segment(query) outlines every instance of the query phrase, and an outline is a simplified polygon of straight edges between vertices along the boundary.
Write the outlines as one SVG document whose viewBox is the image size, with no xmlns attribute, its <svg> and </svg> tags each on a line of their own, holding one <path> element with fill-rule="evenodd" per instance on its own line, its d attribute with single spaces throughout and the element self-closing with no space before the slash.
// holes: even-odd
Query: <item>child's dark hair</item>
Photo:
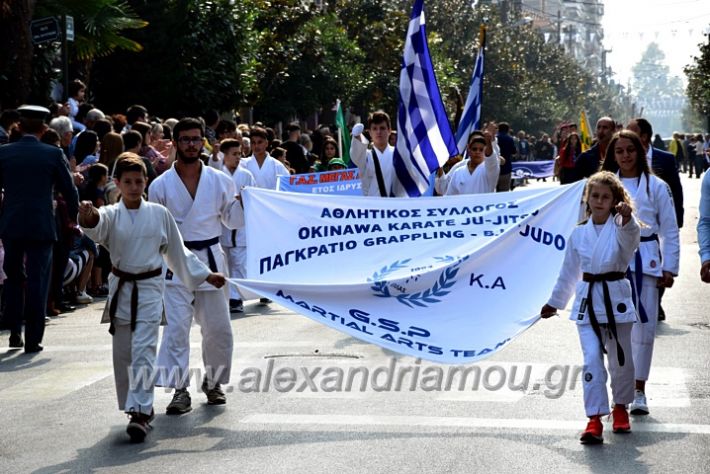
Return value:
<svg viewBox="0 0 710 474">
<path fill-rule="evenodd" d="M 143 144 L 143 137 L 140 132 L 134 130 L 130 130 L 123 134 L 122 138 L 124 143 L 124 149 L 132 149 L 139 145 Z"/>
<path fill-rule="evenodd" d="M 391 123 L 389 115 L 385 111 L 379 110 L 374 112 L 369 116 L 367 124 L 368 130 L 372 125 L 376 124 L 385 123 L 387 128 L 391 128 Z"/>
<path fill-rule="evenodd" d="M 141 158 L 137 154 L 130 152 L 125 152 L 118 156 L 115 171 L 115 178 L 119 180 L 124 172 L 131 172 L 135 171 L 140 172 L 147 178 L 147 169 Z"/>
<path fill-rule="evenodd" d="M 75 97 L 82 89 L 86 89 L 86 85 L 80 80 L 78 79 L 74 79 L 68 86 L 68 93 L 69 97 Z"/>
<path fill-rule="evenodd" d="M 242 144 L 241 140 L 229 138 L 221 141 L 220 146 L 220 150 L 224 153 L 226 153 L 229 149 L 234 148 L 236 147 L 241 148 Z"/>
<path fill-rule="evenodd" d="M 470 134 L 468 138 L 467 145 L 470 145 L 474 143 L 481 143 L 485 145 L 486 143 L 485 136 L 483 132 L 479 130 L 475 130 L 470 133 Z"/>
<path fill-rule="evenodd" d="M 89 182 L 92 183 L 97 184 L 101 181 L 103 177 L 108 176 L 109 170 L 107 166 L 101 163 L 96 163 L 89 168 L 87 173 Z"/>
<path fill-rule="evenodd" d="M 250 132 L 250 133 L 249 137 L 253 139 L 254 137 L 258 137 L 263 138 L 263 139 L 268 141 L 268 135 L 265 129 L 264 129 L 260 127 L 253 127 Z"/>
<path fill-rule="evenodd" d="M 284 157 L 286 153 L 286 149 L 279 147 L 275 147 L 271 152 L 271 156 L 276 159 L 279 160 L 283 157 Z"/>
</svg>

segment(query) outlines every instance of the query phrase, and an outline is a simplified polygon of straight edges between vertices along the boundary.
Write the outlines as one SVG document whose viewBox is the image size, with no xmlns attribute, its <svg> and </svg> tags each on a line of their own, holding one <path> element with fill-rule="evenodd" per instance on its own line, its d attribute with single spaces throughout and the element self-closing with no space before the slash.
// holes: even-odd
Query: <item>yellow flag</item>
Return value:
<svg viewBox="0 0 710 474">
<path fill-rule="evenodd" d="M 592 137 L 589 123 L 586 114 L 583 109 L 580 114 L 579 124 L 581 146 L 582 152 L 587 150 L 591 147 L 592 141 Z"/>
</svg>

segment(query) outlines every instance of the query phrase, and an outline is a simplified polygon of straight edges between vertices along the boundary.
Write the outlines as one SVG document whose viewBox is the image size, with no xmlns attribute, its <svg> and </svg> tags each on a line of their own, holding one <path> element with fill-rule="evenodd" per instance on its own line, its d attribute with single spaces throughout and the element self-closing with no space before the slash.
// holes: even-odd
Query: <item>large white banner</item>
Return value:
<svg viewBox="0 0 710 474">
<path fill-rule="evenodd" d="M 562 264 L 568 237 L 578 220 L 584 181 L 572 185 L 504 193 L 409 199 L 396 199 L 296 194 L 249 188 L 243 191 L 246 215 L 248 280 L 236 280 L 242 288 L 268 297 L 281 305 L 345 333 L 396 352 L 439 362 L 460 364 L 479 360 L 496 352 L 537 321 L 539 309 L 547 300 Z"/>
</svg>

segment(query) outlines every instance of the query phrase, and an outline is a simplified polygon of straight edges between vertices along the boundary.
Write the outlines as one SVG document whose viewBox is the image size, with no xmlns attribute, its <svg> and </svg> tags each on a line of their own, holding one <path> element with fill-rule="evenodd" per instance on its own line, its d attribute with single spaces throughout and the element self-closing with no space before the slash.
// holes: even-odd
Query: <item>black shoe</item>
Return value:
<svg viewBox="0 0 710 474">
<path fill-rule="evenodd" d="M 271 303 L 273 301 L 267 298 L 260 298 L 259 302 L 263 305 L 267 305 Z"/>
<path fill-rule="evenodd" d="M 77 310 L 76 306 L 71 305 L 64 303 L 63 303 L 56 307 L 62 313 L 71 312 Z"/>
<path fill-rule="evenodd" d="M 24 347 L 24 343 L 20 334 L 18 333 L 11 333 L 9 341 L 9 347 L 12 348 L 20 348 Z"/>
<path fill-rule="evenodd" d="M 215 384 L 213 388 L 209 388 L 209 384 L 206 378 L 205 378 L 201 387 L 201 390 L 205 393 L 207 397 L 207 401 L 208 405 L 222 405 L 226 404 L 226 396 L 219 383 Z"/>
<path fill-rule="evenodd" d="M 233 299 L 229 299 L 229 308 L 231 313 L 243 313 L 244 311 L 243 304 L 242 300 Z"/>
<path fill-rule="evenodd" d="M 27 355 L 27 353 L 37 353 L 42 351 L 44 347 L 39 344 L 34 344 L 36 345 L 26 345 L 24 351 Z"/>
<path fill-rule="evenodd" d="M 132 442 L 139 443 L 144 441 L 149 429 L 151 428 L 149 423 L 154 419 L 154 411 L 151 411 L 151 415 L 145 415 L 147 414 L 133 412 L 129 414 L 130 420 L 126 430 Z"/>
</svg>

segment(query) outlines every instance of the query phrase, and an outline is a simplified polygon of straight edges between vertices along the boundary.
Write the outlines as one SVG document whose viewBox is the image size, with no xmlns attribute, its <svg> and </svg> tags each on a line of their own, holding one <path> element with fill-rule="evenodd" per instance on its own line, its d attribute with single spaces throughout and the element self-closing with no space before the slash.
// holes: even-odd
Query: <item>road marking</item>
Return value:
<svg viewBox="0 0 710 474">
<path fill-rule="evenodd" d="M 238 421 L 243 424 L 292 425 L 385 426 L 451 428 L 529 430 L 549 430 L 580 431 L 582 427 L 579 421 L 560 420 L 475 418 L 467 417 L 390 416 L 287 414 L 252 414 Z M 710 425 L 702 424 L 632 423 L 632 431 L 637 432 L 663 433 L 700 434 L 706 435 L 710 434 Z"/>
<path fill-rule="evenodd" d="M 301 341 L 259 341 L 245 342 L 235 341 L 234 346 L 236 351 L 241 348 L 245 349 L 252 348 L 265 348 L 273 350 L 290 347 L 318 347 L 319 343 L 315 342 Z M 53 345 L 49 344 L 45 346 L 42 356 L 53 352 L 85 352 L 108 351 L 112 350 L 112 344 L 90 345 L 81 344 L 75 345 Z M 194 342 L 190 344 L 191 349 L 201 349 L 202 346 L 200 342 Z"/>
<path fill-rule="evenodd" d="M 106 363 L 89 363 L 85 362 L 67 363 L 44 372 L 39 375 L 24 380 L 0 391 L 0 400 L 4 401 L 19 400 L 36 401 L 58 399 L 113 374 L 112 366 Z"/>
</svg>

